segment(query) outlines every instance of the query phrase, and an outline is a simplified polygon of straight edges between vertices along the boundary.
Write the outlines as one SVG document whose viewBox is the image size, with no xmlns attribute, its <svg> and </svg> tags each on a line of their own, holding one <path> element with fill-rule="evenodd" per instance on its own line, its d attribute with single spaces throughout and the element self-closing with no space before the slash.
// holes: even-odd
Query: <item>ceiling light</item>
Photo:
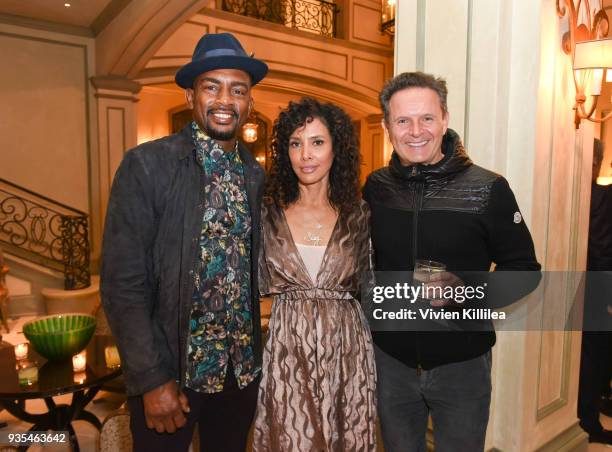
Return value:
<svg viewBox="0 0 612 452">
<path fill-rule="evenodd" d="M 71 4 L 67 2 L 63 4 L 65 5 L 64 6 L 67 8 L 71 7 Z"/>
</svg>

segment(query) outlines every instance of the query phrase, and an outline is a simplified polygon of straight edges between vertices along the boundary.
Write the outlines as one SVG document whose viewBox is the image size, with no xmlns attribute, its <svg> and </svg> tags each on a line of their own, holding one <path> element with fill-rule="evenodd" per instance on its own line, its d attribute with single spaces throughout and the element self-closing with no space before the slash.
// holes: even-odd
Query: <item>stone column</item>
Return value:
<svg viewBox="0 0 612 452">
<path fill-rule="evenodd" d="M 98 132 L 98 156 L 92 156 L 92 188 L 94 203 L 92 207 L 92 265 L 96 270 L 99 264 L 102 233 L 107 204 L 114 175 L 126 151 L 137 144 L 137 129 L 136 104 L 141 85 L 137 82 L 119 76 L 98 76 L 90 78 L 95 90 L 95 96 L 97 100 Z"/>
</svg>

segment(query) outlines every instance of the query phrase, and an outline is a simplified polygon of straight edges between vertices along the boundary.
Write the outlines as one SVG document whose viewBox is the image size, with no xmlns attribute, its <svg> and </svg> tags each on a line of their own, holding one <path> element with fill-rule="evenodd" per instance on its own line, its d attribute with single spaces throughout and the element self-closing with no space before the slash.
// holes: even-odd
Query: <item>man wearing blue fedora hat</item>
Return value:
<svg viewBox="0 0 612 452">
<path fill-rule="evenodd" d="M 263 170 L 237 137 L 253 106 L 251 88 L 267 74 L 267 64 L 248 55 L 233 34 L 206 34 L 198 42 L 191 61 L 176 72 L 176 83 L 186 90 L 186 101 L 193 110 L 193 121 L 177 134 L 140 145 L 127 152 L 115 176 L 106 217 L 102 258 L 101 285 L 102 302 L 120 351 L 131 416 L 131 426 L 135 451 L 188 450 L 196 422 L 200 431 L 201 451 L 244 451 L 255 409 L 261 364 L 261 337 L 257 277 L 257 263 Z"/>
</svg>

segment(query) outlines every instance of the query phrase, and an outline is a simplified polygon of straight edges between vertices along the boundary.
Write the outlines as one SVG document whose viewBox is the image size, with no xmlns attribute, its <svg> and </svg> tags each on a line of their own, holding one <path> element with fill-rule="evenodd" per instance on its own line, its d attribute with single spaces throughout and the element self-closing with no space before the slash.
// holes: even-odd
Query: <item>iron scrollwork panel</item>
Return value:
<svg viewBox="0 0 612 452">
<path fill-rule="evenodd" d="M 328 37 L 335 37 L 335 26 L 336 4 L 322 0 L 223 0 L 222 6 L 223 10 L 237 14 L 287 26 L 298 29 L 316 33 Z"/>
<path fill-rule="evenodd" d="M 0 242 L 32 254 L 53 268 L 64 268 L 65 289 L 76 289 L 86 287 L 90 284 L 89 264 L 88 220 L 86 214 L 70 215 L 0 188 Z"/>
<path fill-rule="evenodd" d="M 89 254 L 88 227 L 87 217 L 79 216 L 62 216 L 62 258 L 64 263 L 65 289 L 74 289 L 83 288 L 89 286 L 90 282 L 89 263 L 90 265 Z"/>
</svg>

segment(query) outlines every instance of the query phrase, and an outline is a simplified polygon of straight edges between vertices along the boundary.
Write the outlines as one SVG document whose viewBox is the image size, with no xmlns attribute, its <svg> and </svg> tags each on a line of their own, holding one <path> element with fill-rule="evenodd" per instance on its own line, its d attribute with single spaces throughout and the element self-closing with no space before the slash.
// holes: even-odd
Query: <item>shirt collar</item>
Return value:
<svg viewBox="0 0 612 452">
<path fill-rule="evenodd" d="M 236 140 L 234 150 L 230 152 L 226 152 L 219 143 L 203 131 L 195 121 L 192 121 L 191 125 L 192 135 L 198 157 L 202 159 L 207 158 L 212 158 L 217 159 L 223 156 L 227 158 L 231 158 L 238 154 L 238 140 Z"/>
</svg>

